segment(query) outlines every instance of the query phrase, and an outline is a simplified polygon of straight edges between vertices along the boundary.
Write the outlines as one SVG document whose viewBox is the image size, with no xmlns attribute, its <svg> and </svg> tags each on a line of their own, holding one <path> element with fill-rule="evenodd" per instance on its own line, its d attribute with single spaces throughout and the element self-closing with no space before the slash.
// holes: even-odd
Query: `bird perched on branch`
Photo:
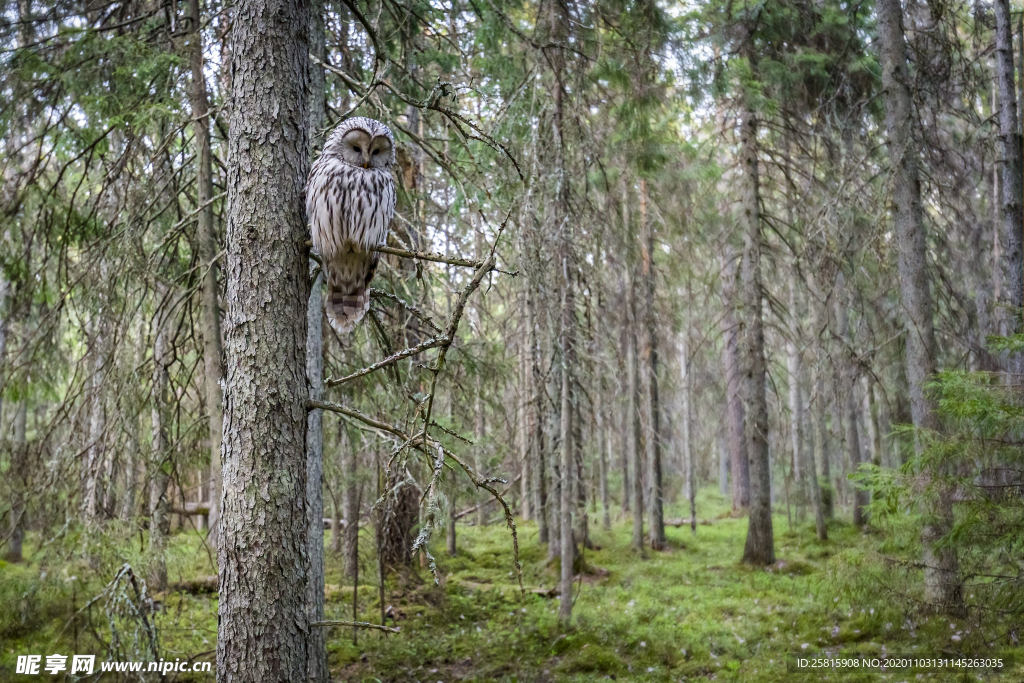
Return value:
<svg viewBox="0 0 1024 683">
<path fill-rule="evenodd" d="M 326 313 L 331 326 L 341 334 L 352 330 L 369 309 L 369 286 L 378 264 L 379 254 L 374 249 L 385 244 L 396 203 L 396 192 L 391 171 L 395 163 L 394 139 L 390 129 L 380 121 L 356 116 L 343 122 L 330 135 L 319 158 L 312 166 L 306 186 L 306 208 L 311 227 L 313 249 L 321 258 L 327 282 Z"/>
</svg>

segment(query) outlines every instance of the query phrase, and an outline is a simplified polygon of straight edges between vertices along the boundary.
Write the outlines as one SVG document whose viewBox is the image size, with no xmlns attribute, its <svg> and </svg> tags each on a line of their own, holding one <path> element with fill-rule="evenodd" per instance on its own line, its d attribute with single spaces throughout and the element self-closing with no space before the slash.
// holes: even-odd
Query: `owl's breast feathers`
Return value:
<svg viewBox="0 0 1024 683">
<path fill-rule="evenodd" d="M 307 216 L 310 222 L 314 250 L 326 262 L 332 261 L 335 256 L 352 252 L 368 252 L 374 247 L 385 244 L 389 227 L 394 214 L 396 194 L 390 169 L 363 169 L 348 165 L 333 157 L 321 156 L 312 166 L 307 186 L 306 197 Z"/>
</svg>

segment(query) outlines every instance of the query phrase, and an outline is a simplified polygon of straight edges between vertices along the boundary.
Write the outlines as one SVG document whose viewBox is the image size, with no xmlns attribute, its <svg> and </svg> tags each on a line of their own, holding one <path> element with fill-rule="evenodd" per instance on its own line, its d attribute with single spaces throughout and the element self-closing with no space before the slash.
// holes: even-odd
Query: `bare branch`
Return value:
<svg viewBox="0 0 1024 683">
<path fill-rule="evenodd" d="M 321 621 L 310 622 L 310 626 L 315 626 L 319 627 L 328 626 L 345 626 L 375 629 L 393 633 L 399 633 L 401 629 L 367 622 L 340 620 L 325 620 Z"/>
</svg>

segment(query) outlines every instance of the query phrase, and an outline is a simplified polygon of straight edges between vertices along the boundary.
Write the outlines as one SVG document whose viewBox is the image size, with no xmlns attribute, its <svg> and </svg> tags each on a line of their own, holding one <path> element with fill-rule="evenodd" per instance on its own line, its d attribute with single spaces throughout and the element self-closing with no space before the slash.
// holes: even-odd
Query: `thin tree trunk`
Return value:
<svg viewBox="0 0 1024 683">
<path fill-rule="evenodd" d="M 893 196 L 901 295 L 906 332 L 905 364 L 910 390 L 911 412 L 914 426 L 919 429 L 937 429 L 938 423 L 932 402 L 927 395 L 925 387 L 935 372 L 935 345 L 931 299 L 926 270 L 926 246 L 920 190 L 918 149 L 913 135 L 916 127 L 907 63 L 907 49 L 901 24 L 902 12 L 900 0 L 880 0 L 876 6 L 886 109 L 886 128 L 893 185 Z M 930 520 L 922 531 L 925 592 L 926 601 L 938 609 L 957 610 L 961 604 L 958 560 L 954 549 L 938 545 L 948 531 L 952 520 L 952 496 L 940 491 L 936 497 L 942 501 L 927 511 Z"/>
<path fill-rule="evenodd" d="M 6 356 L 7 336 L 10 323 L 10 319 L 8 307 L 8 299 L 10 291 L 10 282 L 5 279 L 0 272 L 0 368 L 4 365 Z M 0 372 L 0 440 L 3 436 L 3 399 L 5 384 L 5 373 Z"/>
<path fill-rule="evenodd" d="M 723 339 L 723 363 L 726 380 L 726 407 L 727 441 L 730 460 L 733 514 L 738 514 L 749 506 L 750 484 L 749 465 L 745 432 L 746 417 L 741 392 L 740 366 L 738 344 L 738 327 L 734 310 L 732 269 L 727 258 L 722 271 L 723 298 L 725 311 L 722 317 Z"/>
<path fill-rule="evenodd" d="M 805 448 L 803 436 L 803 428 L 805 420 L 801 381 L 802 369 L 801 356 L 795 340 L 801 337 L 801 327 L 796 314 L 796 286 L 795 268 L 791 271 L 790 284 L 790 306 L 794 319 L 792 334 L 794 338 L 788 342 L 788 366 L 790 377 L 790 400 L 794 456 L 794 461 L 802 488 L 807 493 L 814 517 L 817 536 L 819 540 L 827 540 L 827 529 L 819 484 L 814 460 L 813 449 Z"/>
<path fill-rule="evenodd" d="M 150 556 L 149 585 L 152 591 L 166 590 L 167 585 L 167 573 L 165 559 L 166 535 L 169 525 L 167 492 L 169 477 L 167 430 L 166 420 L 168 411 L 168 352 L 166 334 L 170 326 L 167 320 L 169 313 L 160 305 L 154 319 L 154 349 L 153 360 L 154 366 L 151 402 L 152 448 L 150 459 L 148 512 L 149 516 L 149 552 Z M 162 287 L 157 290 L 162 294 Z"/>
<path fill-rule="evenodd" d="M 331 498 L 332 506 L 331 529 L 331 551 L 332 555 L 336 555 L 341 552 L 342 544 L 342 506 L 334 494 Z"/>
<path fill-rule="evenodd" d="M 346 521 L 344 536 L 343 561 L 343 570 L 346 577 L 354 579 L 357 575 L 358 567 L 358 539 L 360 516 L 357 478 L 358 474 L 358 451 L 351 442 L 344 421 L 339 425 L 339 447 L 342 457 L 342 474 L 344 490 L 344 514 Z"/>
<path fill-rule="evenodd" d="M 644 550 L 643 537 L 643 521 L 644 513 L 642 461 L 640 446 L 642 437 L 638 401 L 639 396 L 638 375 L 638 360 L 636 352 L 636 340 L 635 327 L 632 322 L 634 316 L 630 316 L 628 336 L 627 365 L 628 406 L 626 427 L 629 431 L 628 453 L 632 488 L 632 498 L 631 502 L 633 519 L 632 549 L 642 555 Z"/>
<path fill-rule="evenodd" d="M 687 319 L 684 319 L 684 328 L 680 334 L 681 405 L 683 463 L 685 475 L 685 491 L 686 497 L 689 502 L 691 527 L 691 533 L 696 534 L 695 470 L 692 445 L 692 399 L 691 395 L 692 387 L 692 380 L 689 362 L 689 352 Z"/>
<path fill-rule="evenodd" d="M 619 464 L 621 468 L 622 488 L 621 510 L 623 517 L 631 511 L 630 501 L 632 496 L 632 489 L 630 480 L 631 446 L 633 436 L 632 429 L 632 419 L 630 411 L 633 404 L 632 399 L 628 398 L 622 406 L 618 416 L 620 424 L 619 439 L 620 443 Z M 627 394 L 630 390 L 630 386 L 627 381 Z M 627 353 L 628 355 L 629 344 L 627 341 Z M 629 356 L 627 355 L 627 363 Z"/>
<path fill-rule="evenodd" d="M 240 0 L 234 7 L 231 41 L 232 109 L 229 131 L 227 258 L 226 271 L 228 309 L 225 328 L 225 415 L 223 435 L 223 492 L 218 553 L 220 574 L 217 676 L 222 683 L 298 682 L 308 677 L 310 628 L 306 594 L 310 577 L 306 439 L 307 435 L 306 321 L 310 289 L 303 187 L 309 167 L 308 44 L 310 5 L 304 0 L 285 0 L 272 5 L 263 0 Z"/>
<path fill-rule="evenodd" d="M 655 297 L 656 277 L 653 260 L 654 244 L 653 228 L 649 219 L 647 205 L 649 199 L 646 180 L 641 179 L 639 185 L 641 237 L 640 242 L 640 269 L 642 288 L 642 299 L 638 301 L 642 316 L 640 331 L 640 353 L 641 383 L 643 395 L 641 424 L 643 429 L 644 455 L 649 491 L 648 502 L 650 519 L 649 538 L 652 550 L 661 550 L 665 542 L 663 510 L 662 469 L 660 435 L 660 408 L 658 390 L 658 360 Z M 640 294 L 634 287 L 634 294 Z"/>
<path fill-rule="evenodd" d="M 730 465 L 728 448 L 723 434 L 720 432 L 716 439 L 716 443 L 718 454 L 718 477 L 720 495 L 725 496 L 729 495 L 729 471 Z"/>
<path fill-rule="evenodd" d="M 757 119 L 747 106 L 741 125 L 741 144 L 744 170 L 743 179 L 743 218 L 744 251 L 741 266 L 741 294 L 742 310 L 741 323 L 742 393 L 746 415 L 745 433 L 748 452 L 750 484 L 750 506 L 747 537 L 743 555 L 743 562 L 758 565 L 767 565 L 775 562 L 771 505 L 771 492 L 768 438 L 768 412 L 766 394 L 766 367 L 762 313 L 760 208 L 757 142 Z"/>
<path fill-rule="evenodd" d="M 856 360 L 853 355 L 853 337 L 849 323 L 848 306 L 852 298 L 847 288 L 844 274 L 839 272 L 835 288 L 836 316 L 839 337 L 843 340 L 845 347 L 843 354 L 841 375 L 842 379 L 841 390 L 843 401 L 845 436 L 848 461 L 851 473 L 856 472 L 862 460 L 860 436 L 858 425 L 858 407 L 856 394 L 857 376 Z M 870 501 L 869 491 L 860 484 L 854 484 L 853 522 L 855 526 L 862 526 L 868 522 L 866 508 Z"/>
<path fill-rule="evenodd" d="M 521 515 L 524 520 L 529 520 L 531 516 L 531 499 L 533 484 L 532 476 L 530 443 L 532 435 L 531 420 L 532 374 L 529 350 L 525 344 L 520 344 L 520 365 L 521 399 L 517 426 L 518 430 L 521 482 L 520 480 Z M 524 289 L 523 296 L 524 301 L 523 310 L 527 308 L 524 302 L 528 295 Z"/>
<path fill-rule="evenodd" d="M 820 293 L 812 278 L 811 284 L 811 298 L 814 338 L 816 342 L 815 352 L 816 356 L 813 370 L 812 417 L 814 432 L 816 470 L 827 488 L 822 492 L 819 484 L 819 490 L 822 500 L 825 519 L 834 519 L 835 493 L 831 483 L 830 446 L 829 432 L 826 422 L 828 404 L 824 379 L 824 370 L 827 353 L 822 335 L 827 335 L 827 309 L 825 303 L 819 298 Z"/>
<path fill-rule="evenodd" d="M 482 396 L 483 392 L 483 385 L 482 376 L 478 371 L 475 382 L 474 415 L 474 438 L 476 442 L 473 448 L 474 467 L 478 473 L 483 473 L 485 459 L 482 446 L 485 435 L 485 426 L 484 405 Z M 477 494 L 470 499 L 477 504 L 476 523 L 478 527 L 482 527 L 486 524 L 487 516 L 485 508 L 481 503 L 483 499 Z"/>
<path fill-rule="evenodd" d="M 324 621 L 324 591 L 325 575 L 323 518 L 324 514 L 323 481 L 324 463 L 323 410 L 310 410 L 307 417 L 306 454 L 306 497 L 309 540 L 308 552 L 310 572 L 306 590 L 306 600 L 309 621 Z M 322 295 L 323 275 L 322 271 L 312 283 L 306 309 L 306 377 L 308 382 L 310 399 L 323 400 L 323 304 Z M 326 108 L 324 70 L 320 65 L 310 64 L 308 120 L 311 152 L 318 140 L 316 134 L 324 124 Z M 330 679 L 327 654 L 325 629 L 314 627 L 309 634 L 308 679 L 309 683 L 328 683 Z M 310 52 L 322 62 L 326 60 L 324 13 L 323 0 L 313 0 L 310 4 L 308 32 Z M 309 272 L 313 271 L 313 264 L 309 263 Z"/>
<path fill-rule="evenodd" d="M 15 403 L 12 422 L 11 459 L 8 475 L 12 491 L 7 559 L 11 562 L 21 562 L 23 558 L 23 549 L 27 483 L 24 472 L 28 465 L 27 458 L 26 423 L 27 402 L 23 399 Z"/>
<path fill-rule="evenodd" d="M 450 557 L 455 557 L 457 554 L 457 538 L 456 517 L 457 485 L 453 480 L 449 496 L 449 512 L 447 521 L 446 550 Z"/>
<path fill-rule="evenodd" d="M 595 409 L 595 429 L 598 441 L 599 489 L 602 511 L 602 527 L 607 530 L 611 525 L 608 480 L 608 470 L 611 447 L 611 428 L 606 414 L 605 397 L 605 388 L 602 381 L 595 398 L 596 402 Z"/>
<path fill-rule="evenodd" d="M 107 324 L 103 310 L 95 315 L 92 321 L 93 335 L 91 354 L 91 375 L 89 379 L 89 443 L 85 467 L 85 516 L 87 524 L 93 525 L 97 524 L 100 469 L 106 456 L 105 441 L 106 426 L 104 381 L 105 371 L 105 351 L 107 340 Z"/>
<path fill-rule="evenodd" d="M 548 477 L 545 451 L 544 430 L 542 419 L 540 391 L 541 387 L 539 356 L 540 355 L 536 316 L 536 294 L 531 290 L 527 300 L 527 340 L 529 347 L 530 381 L 530 414 L 533 437 L 534 461 L 536 465 L 534 473 L 536 493 L 534 515 L 537 521 L 539 542 L 549 544 Z"/>
<path fill-rule="evenodd" d="M 561 552 L 559 622 L 566 626 L 571 619 L 572 601 L 572 585 L 575 543 L 573 536 L 573 512 L 575 505 L 572 494 L 572 474 L 575 469 L 573 461 L 573 408 L 572 404 L 573 380 L 572 368 L 574 316 L 572 282 L 568 274 L 568 258 L 564 257 L 562 264 L 564 279 L 564 297 L 562 319 L 562 350 L 563 366 L 562 371 L 560 444 L 561 450 L 560 523 L 560 546 Z"/>
<path fill-rule="evenodd" d="M 216 547 L 222 488 L 221 479 L 221 442 L 223 427 L 223 395 L 221 385 L 224 376 L 218 281 L 217 245 L 214 231 L 212 158 L 209 127 L 209 108 L 205 77 L 199 0 L 190 0 L 190 58 L 192 85 L 190 93 L 194 136 L 196 148 L 197 198 L 198 207 L 196 237 L 199 257 L 202 264 L 201 311 L 201 329 L 203 341 L 204 385 L 209 431 L 210 453 L 210 487 L 208 543 Z"/>
</svg>

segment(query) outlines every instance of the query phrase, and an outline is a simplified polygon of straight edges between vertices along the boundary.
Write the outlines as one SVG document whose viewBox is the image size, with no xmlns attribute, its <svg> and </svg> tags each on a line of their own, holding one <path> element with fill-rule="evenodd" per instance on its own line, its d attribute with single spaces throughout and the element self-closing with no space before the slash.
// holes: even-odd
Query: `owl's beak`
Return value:
<svg viewBox="0 0 1024 683">
<path fill-rule="evenodd" d="M 364 169 L 368 169 L 370 161 L 370 153 L 369 149 L 364 149 L 362 154 L 363 160 L 363 165 Z"/>
</svg>

